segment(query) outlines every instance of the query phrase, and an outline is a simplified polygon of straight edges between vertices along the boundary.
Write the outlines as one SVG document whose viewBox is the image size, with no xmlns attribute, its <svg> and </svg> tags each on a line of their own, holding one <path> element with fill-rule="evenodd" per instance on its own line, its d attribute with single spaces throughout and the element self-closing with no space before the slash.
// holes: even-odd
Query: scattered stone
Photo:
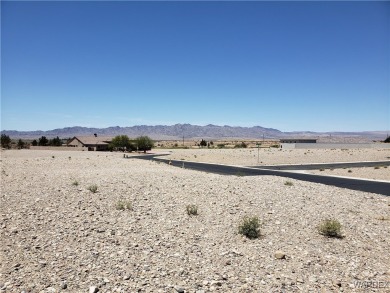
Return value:
<svg viewBox="0 0 390 293">
<path fill-rule="evenodd" d="M 55 154 L 56 160 L 35 159 L 21 164 L 23 156 L 51 157 L 53 151 L 6 150 L 1 152 L 1 169 L 5 168 L 10 175 L 1 177 L 0 216 L 0 228 L 5 236 L 0 238 L 2 260 L 0 278 L 0 292 L 90 292 L 118 293 L 123 292 L 271 292 L 277 290 L 307 292 L 313 291 L 338 292 L 352 290 L 347 286 L 355 280 L 386 280 L 390 273 L 386 258 L 378 258 L 376 254 L 388 251 L 389 226 L 377 220 L 378 216 L 389 214 L 388 198 L 374 194 L 301 181 L 288 191 L 284 187 L 284 178 L 273 176 L 222 176 L 138 160 L 117 160 L 118 153 L 72 152 L 72 160 L 68 160 L 69 152 L 60 151 Z M 320 236 L 315 229 L 320 220 L 330 216 L 336 217 L 347 225 L 348 241 L 334 241 Z M 238 220 L 247 215 L 259 215 L 262 219 L 261 231 L 264 237 L 253 241 L 242 241 L 237 232 Z M 121 199 L 132 201 L 135 208 L 131 213 L 117 213 L 115 205 Z M 200 217 L 189 220 L 185 212 L 185 205 L 195 203 L 203 211 Z M 203 155 L 198 157 L 207 161 L 208 153 L 224 152 L 235 156 L 237 150 L 201 149 Z M 280 153 L 287 161 L 302 150 L 284 150 Z M 93 196 L 85 188 L 96 183 L 102 192 Z M 374 150 L 384 159 L 390 156 L 389 152 Z M 80 181 L 80 193 L 71 185 L 74 180 Z M 266 153 L 274 150 L 262 149 L 265 164 L 269 163 Z M 241 153 L 245 163 L 245 153 L 253 151 L 249 148 Z M 279 249 L 283 250 L 279 259 L 275 254 Z M 191 148 L 186 153 L 199 151 Z"/>
<path fill-rule="evenodd" d="M 316 283 L 317 282 L 317 278 L 314 276 L 310 276 L 309 278 L 309 282 Z"/>
<path fill-rule="evenodd" d="M 185 292 L 184 288 L 180 287 L 174 287 L 175 290 L 179 293 L 184 293 Z"/>
<path fill-rule="evenodd" d="M 91 286 L 89 289 L 89 293 L 97 293 L 99 291 L 98 287 L 94 286 Z"/>
<path fill-rule="evenodd" d="M 335 286 L 340 287 L 342 286 L 342 284 L 340 280 L 334 280 L 333 283 Z"/>
<path fill-rule="evenodd" d="M 286 254 L 284 252 L 280 251 L 276 251 L 274 255 L 276 259 L 284 259 L 286 258 Z"/>
</svg>

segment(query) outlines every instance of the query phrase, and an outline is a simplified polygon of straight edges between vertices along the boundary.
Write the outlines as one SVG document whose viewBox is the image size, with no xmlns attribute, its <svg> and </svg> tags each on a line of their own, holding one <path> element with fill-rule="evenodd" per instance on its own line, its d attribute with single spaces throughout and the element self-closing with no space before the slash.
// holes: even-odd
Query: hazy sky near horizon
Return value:
<svg viewBox="0 0 390 293">
<path fill-rule="evenodd" d="M 283 131 L 347 131 L 390 130 L 390 2 L 289 1 L 277 2 L 250 1 L 246 2 L 193 2 L 69 1 L 27 1 L 23 2 L 1 1 L 1 130 L 45 130 L 74 126 L 99 127 L 188 123 L 200 125 L 212 124 L 238 126 L 259 126 L 276 128 Z"/>
</svg>

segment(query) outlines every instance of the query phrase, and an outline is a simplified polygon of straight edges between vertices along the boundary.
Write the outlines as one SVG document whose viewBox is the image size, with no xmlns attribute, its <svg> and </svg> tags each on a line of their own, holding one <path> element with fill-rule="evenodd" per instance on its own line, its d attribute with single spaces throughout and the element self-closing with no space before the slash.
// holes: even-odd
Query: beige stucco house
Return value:
<svg viewBox="0 0 390 293">
<path fill-rule="evenodd" d="M 107 151 L 109 143 L 112 141 L 112 137 L 87 136 L 80 136 L 76 137 L 75 135 L 67 144 L 68 147 L 74 147 L 82 149 L 80 150 L 97 151 Z"/>
</svg>

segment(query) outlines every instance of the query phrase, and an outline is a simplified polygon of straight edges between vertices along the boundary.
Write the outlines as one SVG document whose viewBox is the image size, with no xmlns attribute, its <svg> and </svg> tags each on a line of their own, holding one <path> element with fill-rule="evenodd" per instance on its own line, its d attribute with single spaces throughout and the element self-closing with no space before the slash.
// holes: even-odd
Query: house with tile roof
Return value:
<svg viewBox="0 0 390 293">
<path fill-rule="evenodd" d="M 108 149 L 109 144 L 112 140 L 112 137 L 100 137 L 96 135 L 92 136 L 76 136 L 71 139 L 67 144 L 68 147 L 72 147 L 79 148 L 82 150 L 95 151 L 107 151 Z"/>
</svg>

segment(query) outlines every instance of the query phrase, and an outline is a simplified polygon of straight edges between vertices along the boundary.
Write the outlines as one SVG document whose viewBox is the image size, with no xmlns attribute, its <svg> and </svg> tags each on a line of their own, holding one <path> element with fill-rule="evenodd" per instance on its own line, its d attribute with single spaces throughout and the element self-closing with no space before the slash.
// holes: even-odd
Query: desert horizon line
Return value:
<svg viewBox="0 0 390 293">
<path fill-rule="evenodd" d="M 79 125 L 59 127 L 44 130 L 44 129 L 29 130 L 9 129 L 1 129 L 0 132 L 47 132 L 64 129 L 78 128 L 93 129 L 99 129 L 122 128 L 145 127 L 163 127 L 184 126 L 207 127 L 216 127 L 247 128 L 261 128 L 273 130 L 278 131 L 284 133 L 305 132 L 318 133 L 346 133 L 385 132 L 390 132 L 390 130 L 382 129 L 384 130 L 328 130 L 324 131 L 316 130 L 294 130 L 286 131 L 282 130 L 272 127 L 267 127 L 259 125 L 248 126 L 236 125 L 226 125 L 228 124 L 221 125 L 210 123 L 204 125 L 196 123 L 195 124 L 189 123 L 176 123 L 172 124 L 138 124 L 126 126 L 122 126 L 116 125 L 104 127 L 84 126 Z"/>
</svg>

